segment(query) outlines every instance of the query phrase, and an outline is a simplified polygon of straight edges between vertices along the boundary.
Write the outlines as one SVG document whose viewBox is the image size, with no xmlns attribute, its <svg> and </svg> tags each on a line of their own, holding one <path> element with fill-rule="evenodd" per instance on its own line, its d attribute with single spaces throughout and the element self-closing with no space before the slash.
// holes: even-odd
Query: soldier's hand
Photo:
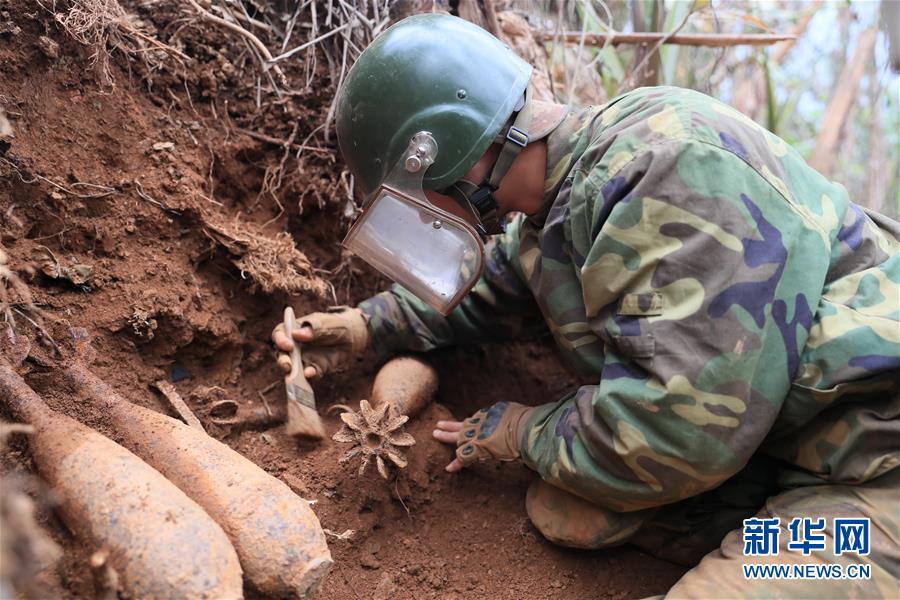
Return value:
<svg viewBox="0 0 900 600">
<path fill-rule="evenodd" d="M 365 318 L 359 309 L 348 307 L 337 307 L 324 312 L 311 313 L 297 319 L 297 328 L 292 333 L 292 339 L 287 336 L 282 323 L 277 324 L 272 333 L 272 341 L 281 352 L 278 356 L 277 361 L 280 368 L 287 373 L 291 370 L 290 352 L 294 350 L 294 344 L 298 342 L 302 344 L 302 356 L 304 367 L 304 375 L 308 378 L 315 378 L 344 369 L 357 357 L 363 353 L 369 343 L 369 333 Z"/>
<path fill-rule="evenodd" d="M 492 459 L 501 460 L 513 460 L 520 457 L 519 442 L 523 428 L 533 408 L 519 404 L 504 401 L 480 410 L 464 421 L 438 421 L 432 437 L 442 442 L 457 446 L 455 459 L 444 468 L 449 472 L 457 472 L 466 466 L 480 460 Z"/>
</svg>

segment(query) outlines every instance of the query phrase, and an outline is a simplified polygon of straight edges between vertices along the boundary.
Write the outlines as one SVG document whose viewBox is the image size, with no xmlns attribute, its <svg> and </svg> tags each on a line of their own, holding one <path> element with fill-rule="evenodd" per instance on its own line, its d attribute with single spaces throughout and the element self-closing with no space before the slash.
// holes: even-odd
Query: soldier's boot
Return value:
<svg viewBox="0 0 900 600">
<path fill-rule="evenodd" d="M 531 521 L 544 537 L 558 545 L 582 549 L 593 549 L 613 547 L 627 542 L 652 514 L 657 509 L 651 509 L 625 513 L 618 513 L 601 507 L 566 491 L 553 486 L 538 478 L 530 486 L 526 495 L 526 511 Z"/>
<path fill-rule="evenodd" d="M 820 600 L 826 598 L 897 598 L 900 578 L 900 468 L 869 482 L 855 486 L 841 485 L 826 485 L 803 487 L 781 493 L 769 499 L 757 516 L 761 518 L 779 517 L 781 529 L 777 556 L 744 556 L 743 529 L 736 529 L 727 535 L 719 548 L 708 554 L 698 565 L 683 576 L 668 593 L 666 598 L 805 598 Z M 840 566 L 845 575 L 851 564 L 856 570 L 862 565 L 871 568 L 871 579 L 765 580 L 747 580 L 741 566 L 745 564 L 771 564 Z M 845 552 L 836 557 L 834 520 L 836 518 L 870 518 L 870 553 L 866 556 Z M 807 557 L 799 550 L 787 549 L 790 538 L 788 524 L 796 517 L 825 518 L 825 550 L 814 550 Z"/>
</svg>

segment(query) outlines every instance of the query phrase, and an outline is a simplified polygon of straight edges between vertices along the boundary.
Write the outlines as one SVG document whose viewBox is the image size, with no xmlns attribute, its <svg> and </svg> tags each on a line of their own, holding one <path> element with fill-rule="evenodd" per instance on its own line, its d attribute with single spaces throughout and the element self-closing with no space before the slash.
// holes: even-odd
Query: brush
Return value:
<svg viewBox="0 0 900 600">
<path fill-rule="evenodd" d="M 314 392 L 304 375 L 304 370 L 301 358 L 300 343 L 293 339 L 292 333 L 296 327 L 295 315 L 292 307 L 286 307 L 284 313 L 284 331 L 288 338 L 294 341 L 294 348 L 291 354 L 291 372 L 285 376 L 285 383 L 287 399 L 287 421 L 286 430 L 289 435 L 295 437 L 306 437 L 320 439 L 325 438 L 325 431 L 320 417 L 316 409 Z"/>
</svg>

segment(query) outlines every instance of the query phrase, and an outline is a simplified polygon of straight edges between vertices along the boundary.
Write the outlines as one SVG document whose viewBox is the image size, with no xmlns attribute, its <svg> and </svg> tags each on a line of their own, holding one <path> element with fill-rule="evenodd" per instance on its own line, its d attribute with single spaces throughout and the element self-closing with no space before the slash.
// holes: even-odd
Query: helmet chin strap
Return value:
<svg viewBox="0 0 900 600">
<path fill-rule="evenodd" d="M 523 102 L 512 118 L 512 124 L 498 135 L 498 142 L 502 143 L 501 150 L 488 176 L 479 184 L 463 179 L 441 191 L 453 198 L 474 216 L 478 224 L 477 229 L 482 237 L 503 232 L 498 207 L 494 194 L 515 160 L 528 143 L 529 139 L 527 133 L 530 129 L 532 120 L 531 87 L 527 86 Z"/>
</svg>

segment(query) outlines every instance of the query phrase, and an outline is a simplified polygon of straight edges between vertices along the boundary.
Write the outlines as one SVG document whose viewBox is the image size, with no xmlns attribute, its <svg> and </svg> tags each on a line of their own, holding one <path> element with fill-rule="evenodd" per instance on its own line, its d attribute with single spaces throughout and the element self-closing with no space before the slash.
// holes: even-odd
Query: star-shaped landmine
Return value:
<svg viewBox="0 0 900 600">
<path fill-rule="evenodd" d="M 383 478 L 387 479 L 389 474 L 387 459 L 400 470 L 408 465 L 404 450 L 416 443 L 412 435 L 402 430 L 403 425 L 408 421 L 409 417 L 398 413 L 396 409 L 386 402 L 374 409 L 366 399 L 360 401 L 360 412 L 344 412 L 340 416 L 344 424 L 331 438 L 338 442 L 355 444 L 338 460 L 343 465 L 358 455 L 362 456 L 358 474 L 362 475 L 374 456 L 377 469 Z"/>
</svg>

